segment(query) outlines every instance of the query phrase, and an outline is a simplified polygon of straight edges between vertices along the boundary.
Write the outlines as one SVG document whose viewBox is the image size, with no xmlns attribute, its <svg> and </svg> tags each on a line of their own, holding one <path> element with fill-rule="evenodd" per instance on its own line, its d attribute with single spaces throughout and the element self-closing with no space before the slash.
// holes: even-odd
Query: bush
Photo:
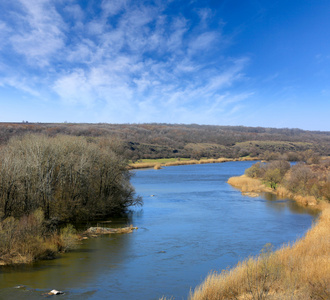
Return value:
<svg viewBox="0 0 330 300">
<path fill-rule="evenodd" d="M 254 164 L 249 168 L 245 170 L 245 175 L 252 178 L 262 178 L 265 172 L 264 165 L 264 164 L 258 162 Z"/>
<path fill-rule="evenodd" d="M 298 163 L 298 164 L 292 167 L 291 170 L 289 178 L 285 181 L 285 187 L 290 191 L 298 194 L 305 195 L 309 194 L 308 191 L 308 185 L 310 181 L 315 179 L 315 175 L 308 166 L 303 163 Z"/>
<path fill-rule="evenodd" d="M 290 168 L 290 164 L 286 161 L 282 160 L 277 160 L 279 161 L 273 161 L 269 163 L 265 164 L 262 164 L 259 162 L 253 165 L 248 169 L 244 172 L 248 177 L 257 178 L 261 179 L 270 185 L 270 187 L 274 189 L 276 188 L 278 183 L 280 183 L 283 179 L 285 175 Z"/>
<path fill-rule="evenodd" d="M 60 230 L 60 242 L 61 250 L 64 251 L 75 248 L 77 244 L 77 236 L 75 228 L 70 224 L 68 224 L 68 225 Z"/>
<path fill-rule="evenodd" d="M 9 217 L 0 222 L 0 259 L 6 263 L 27 263 L 42 258 L 53 258 L 60 251 L 66 251 L 73 248 L 76 244 L 77 238 L 75 231 L 71 225 L 69 225 L 61 230 L 61 234 L 59 235 L 55 232 L 48 231 L 45 226 L 43 213 L 40 209 L 27 216 L 23 216 L 18 220 L 13 217 Z"/>
</svg>

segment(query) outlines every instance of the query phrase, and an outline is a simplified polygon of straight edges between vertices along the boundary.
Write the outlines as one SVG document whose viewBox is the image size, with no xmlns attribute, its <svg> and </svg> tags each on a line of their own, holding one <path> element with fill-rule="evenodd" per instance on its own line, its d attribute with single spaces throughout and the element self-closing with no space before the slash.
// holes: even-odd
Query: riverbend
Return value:
<svg viewBox="0 0 330 300">
<path fill-rule="evenodd" d="M 164 168 L 159 170 L 149 169 L 135 171 L 132 182 L 138 194 L 144 198 L 144 207 L 133 210 L 129 218 L 119 219 L 112 219 L 112 226 L 123 226 L 132 224 L 140 229 L 129 234 L 104 236 L 93 239 L 84 240 L 79 248 L 55 260 L 38 262 L 32 265 L 2 268 L 0 272 L 0 298 L 9 299 L 43 299 L 43 294 L 54 289 L 65 292 L 60 299 L 108 299 L 111 294 L 111 299 L 157 299 L 163 296 L 172 297 L 178 299 L 187 298 L 190 289 L 200 284 L 211 270 L 220 270 L 232 267 L 246 257 L 258 254 L 265 244 L 272 243 L 278 249 L 283 243 L 292 242 L 303 236 L 311 226 L 316 216 L 310 211 L 300 207 L 288 199 L 280 199 L 268 194 L 253 198 L 245 196 L 226 182 L 230 177 L 242 174 L 254 162 L 228 162 L 221 164 L 188 165 Z"/>
</svg>

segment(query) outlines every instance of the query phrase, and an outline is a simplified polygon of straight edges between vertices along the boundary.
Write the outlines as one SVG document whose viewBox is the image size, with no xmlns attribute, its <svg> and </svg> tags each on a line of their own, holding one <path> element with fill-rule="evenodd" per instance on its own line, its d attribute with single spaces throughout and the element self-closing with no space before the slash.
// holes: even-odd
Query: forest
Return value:
<svg viewBox="0 0 330 300">
<path fill-rule="evenodd" d="M 125 213 L 131 205 L 142 205 L 142 199 L 135 195 L 134 189 L 130 183 L 131 174 L 127 167 L 127 161 L 113 151 L 112 145 L 107 139 L 89 140 L 84 137 L 58 135 L 51 137 L 40 134 L 27 134 L 23 136 L 13 136 L 8 143 L 0 148 L 0 264 L 23 263 L 29 262 L 42 258 L 51 258 L 75 245 L 78 238 L 72 225 L 78 222 L 84 222 Z"/>
</svg>

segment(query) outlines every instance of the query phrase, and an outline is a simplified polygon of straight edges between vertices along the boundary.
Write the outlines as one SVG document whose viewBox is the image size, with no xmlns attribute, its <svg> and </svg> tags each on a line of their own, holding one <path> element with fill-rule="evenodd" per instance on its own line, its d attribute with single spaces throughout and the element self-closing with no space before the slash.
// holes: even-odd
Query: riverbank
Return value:
<svg viewBox="0 0 330 300">
<path fill-rule="evenodd" d="M 70 222 L 85 222 L 125 213 L 129 207 L 143 204 L 142 198 L 136 195 L 133 187 L 130 183 L 131 175 L 127 169 L 127 161 L 120 155 L 116 153 L 115 147 L 110 140 L 96 140 L 92 143 L 87 137 L 51 136 L 34 134 L 11 139 L 8 143 L 0 148 L 0 178 L 1 182 L 0 195 L 0 264 L 28 263 L 40 259 L 55 258 L 59 253 L 71 248 L 76 238 L 74 232 L 69 232 L 73 227 L 62 228 L 63 224 Z"/>
<path fill-rule="evenodd" d="M 182 160 L 180 159 L 176 160 L 172 160 L 172 159 L 167 161 L 165 160 L 149 160 L 146 162 L 138 162 L 129 164 L 129 168 L 130 170 L 135 169 L 141 169 L 150 168 L 159 169 L 163 167 L 172 166 L 188 165 L 199 164 L 220 163 L 235 161 L 255 161 L 260 159 L 256 157 L 241 157 L 239 158 L 228 158 L 206 159 L 208 158 L 197 160 Z"/>
<path fill-rule="evenodd" d="M 228 182 L 246 194 L 254 193 L 271 192 L 283 196 L 289 196 L 302 205 L 307 205 L 319 209 L 321 213 L 318 220 L 303 238 L 292 244 L 285 245 L 274 253 L 267 246 L 258 257 L 248 259 L 239 263 L 234 269 L 210 274 L 201 285 L 197 287 L 189 296 L 189 300 L 251 299 L 330 299 L 330 257 L 329 253 L 330 245 L 330 204 L 323 202 L 317 203 L 316 199 L 294 195 L 283 188 L 275 191 L 263 185 L 260 180 L 244 176 L 230 178 Z"/>
<path fill-rule="evenodd" d="M 253 196 L 259 196 L 260 193 L 266 192 L 274 194 L 279 197 L 284 198 L 289 198 L 295 200 L 299 205 L 312 207 L 316 209 L 322 209 L 324 202 L 318 202 L 316 198 L 312 196 L 304 196 L 295 194 L 289 191 L 284 187 L 280 186 L 275 189 L 265 186 L 259 179 L 251 178 L 245 175 L 240 176 L 234 177 L 229 178 L 228 183 L 233 186 L 241 190 L 244 195 Z"/>
<path fill-rule="evenodd" d="M 56 258 L 60 254 L 72 249 L 76 246 L 79 238 L 74 227 L 70 224 L 58 231 L 50 231 L 44 223 L 44 213 L 40 210 L 36 210 L 35 212 L 27 216 L 17 219 L 10 217 L 0 222 L 0 265 L 28 264 L 38 260 L 52 259 Z"/>
<path fill-rule="evenodd" d="M 12 237 L 11 245 L 6 250 L 6 253 L 3 245 L 0 245 L 0 266 L 19 264 L 27 264 L 38 260 L 53 259 L 57 258 L 59 255 L 72 250 L 76 248 L 81 241 L 86 239 L 93 238 L 103 235 L 122 234 L 126 234 L 131 233 L 139 228 L 131 226 L 116 228 L 106 227 L 91 227 L 83 232 L 76 232 L 72 225 L 68 225 L 59 232 L 46 236 L 42 236 L 42 230 L 36 231 L 36 228 L 33 228 L 33 234 L 23 233 L 26 237 L 19 242 L 15 240 L 14 234 L 19 230 L 20 234 L 20 240 L 22 237 L 22 228 L 18 229 L 5 227 L 6 230 L 10 230 L 13 232 L 7 231 L 8 236 Z M 4 229 L 0 224 L 0 235 Z M 0 241 L 4 244 L 5 241 Z"/>
</svg>

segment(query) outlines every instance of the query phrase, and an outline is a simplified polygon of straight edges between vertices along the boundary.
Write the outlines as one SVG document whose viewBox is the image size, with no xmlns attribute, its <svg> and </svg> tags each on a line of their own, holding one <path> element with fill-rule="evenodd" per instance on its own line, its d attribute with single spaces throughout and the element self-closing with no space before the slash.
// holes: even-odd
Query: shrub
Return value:
<svg viewBox="0 0 330 300">
<path fill-rule="evenodd" d="M 269 184 L 271 188 L 276 189 L 278 183 L 280 183 L 282 178 L 281 175 L 280 170 L 276 168 L 274 169 L 268 168 L 270 169 L 267 169 L 263 177 L 264 180 Z"/>
<path fill-rule="evenodd" d="M 66 250 L 75 248 L 77 244 L 77 236 L 75 228 L 70 224 L 68 224 L 68 225 L 60 230 L 60 246 L 62 251 L 66 251 Z"/>
<path fill-rule="evenodd" d="M 294 193 L 305 195 L 309 194 L 308 193 L 308 183 L 315 178 L 315 174 L 313 173 L 309 167 L 302 163 L 298 163 L 298 164 L 292 167 L 291 170 L 289 178 L 285 181 L 285 187 L 290 191 Z"/>
<path fill-rule="evenodd" d="M 252 178 L 259 178 L 263 177 L 264 173 L 265 173 L 264 164 L 258 162 L 254 164 L 249 168 L 245 170 L 245 175 Z"/>
<path fill-rule="evenodd" d="M 59 235 L 55 232 L 48 231 L 45 226 L 43 212 L 39 209 L 29 215 L 24 216 L 17 220 L 13 217 L 9 217 L 0 222 L 0 259 L 6 263 L 27 263 L 42 258 L 52 258 L 56 255 L 58 251 L 66 251 L 73 248 L 76 245 L 77 237 L 71 224 L 61 230 L 61 234 Z"/>
<path fill-rule="evenodd" d="M 248 177 L 257 178 L 261 179 L 270 185 L 270 187 L 274 189 L 276 188 L 278 183 L 280 183 L 283 179 L 285 175 L 290 168 L 290 164 L 286 161 L 282 160 L 277 160 L 279 161 L 273 161 L 266 164 L 262 164 L 259 162 L 253 165 L 248 169 L 244 172 Z"/>
</svg>

